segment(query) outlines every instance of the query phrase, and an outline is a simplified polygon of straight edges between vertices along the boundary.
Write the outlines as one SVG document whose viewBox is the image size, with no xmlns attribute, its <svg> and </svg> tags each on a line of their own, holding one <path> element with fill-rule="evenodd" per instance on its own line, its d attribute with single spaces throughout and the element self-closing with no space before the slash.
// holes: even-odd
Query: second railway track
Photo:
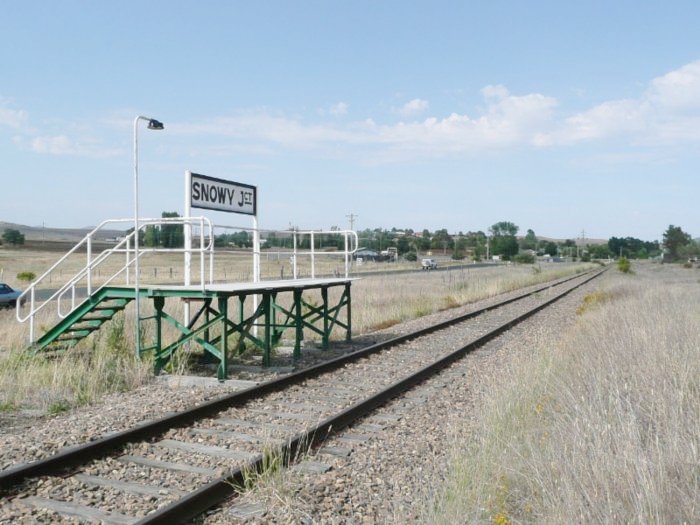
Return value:
<svg viewBox="0 0 700 525">
<path fill-rule="evenodd" d="M 456 360 L 600 274 L 595 272 L 556 281 L 490 306 L 423 330 L 380 343 L 328 362 L 201 405 L 195 408 L 65 451 L 41 461 L 17 466 L 0 473 L 0 488 L 7 494 L 0 511 L 0 520 L 49 523 L 67 517 L 110 523 L 173 523 L 187 521 L 234 493 L 236 486 L 244 483 L 245 473 L 262 469 L 270 457 L 293 458 L 302 450 L 318 443 Z M 422 338 L 429 338 L 432 344 L 426 345 Z"/>
</svg>

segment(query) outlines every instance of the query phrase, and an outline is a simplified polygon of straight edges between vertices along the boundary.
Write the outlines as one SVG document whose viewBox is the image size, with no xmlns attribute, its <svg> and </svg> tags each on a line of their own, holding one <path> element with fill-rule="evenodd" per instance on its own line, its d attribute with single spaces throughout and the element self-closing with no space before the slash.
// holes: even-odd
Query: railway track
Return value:
<svg viewBox="0 0 700 525">
<path fill-rule="evenodd" d="M 236 487 L 244 485 L 249 474 L 262 471 L 273 461 L 287 462 L 384 404 L 573 290 L 598 276 L 602 270 L 556 281 L 498 303 L 422 330 L 371 346 L 314 367 L 203 404 L 187 411 L 179 413 L 63 451 L 51 457 L 0 472 L 0 488 L 6 497 L 0 508 L 0 521 L 53 523 L 63 517 L 108 523 L 175 523 L 188 521 L 235 493 Z M 425 347 L 441 349 L 426 353 Z"/>
</svg>

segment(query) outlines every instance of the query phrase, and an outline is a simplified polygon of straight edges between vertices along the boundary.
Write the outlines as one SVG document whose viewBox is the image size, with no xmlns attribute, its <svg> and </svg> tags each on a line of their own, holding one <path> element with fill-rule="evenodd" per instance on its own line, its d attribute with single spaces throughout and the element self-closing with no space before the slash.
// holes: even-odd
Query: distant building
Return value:
<svg viewBox="0 0 700 525">
<path fill-rule="evenodd" d="M 377 261 L 380 257 L 380 253 L 376 251 L 370 249 L 364 248 L 359 248 L 353 255 L 353 259 L 360 259 L 364 261 Z"/>
</svg>

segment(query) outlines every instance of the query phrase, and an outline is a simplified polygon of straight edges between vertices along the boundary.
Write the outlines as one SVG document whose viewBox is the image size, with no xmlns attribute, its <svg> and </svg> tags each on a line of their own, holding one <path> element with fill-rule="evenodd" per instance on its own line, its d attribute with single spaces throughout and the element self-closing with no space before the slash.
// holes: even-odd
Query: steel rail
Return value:
<svg viewBox="0 0 700 525">
<path fill-rule="evenodd" d="M 375 344 L 283 377 L 267 381 L 253 387 L 220 397 L 189 409 L 154 420 L 137 425 L 129 429 L 111 434 L 87 443 L 69 447 L 49 457 L 29 463 L 18 465 L 0 472 L 0 493 L 7 492 L 27 479 L 47 475 L 57 474 L 107 455 L 112 451 L 132 442 L 142 441 L 154 438 L 173 428 L 184 427 L 194 422 L 268 394 L 280 391 L 289 386 L 339 368 L 348 363 L 453 325 L 559 285 L 597 271 L 592 270 L 574 276 L 553 281 L 536 289 L 416 331 Z M 594 274 L 594 277 L 600 274 L 602 270 Z"/>
<path fill-rule="evenodd" d="M 530 310 L 506 322 L 484 335 L 470 342 L 461 348 L 424 367 L 415 373 L 398 381 L 385 389 L 329 418 L 307 431 L 298 434 L 286 444 L 276 447 L 271 453 L 258 455 L 242 467 L 219 479 L 213 481 L 182 498 L 137 521 L 137 525 L 163 525 L 187 522 L 236 493 L 243 487 L 247 476 L 263 472 L 270 454 L 280 458 L 285 465 L 299 453 L 320 443 L 329 436 L 343 429 L 393 398 L 441 371 L 452 363 L 575 290 L 603 273 L 605 269 L 595 273 L 590 277 Z"/>
</svg>

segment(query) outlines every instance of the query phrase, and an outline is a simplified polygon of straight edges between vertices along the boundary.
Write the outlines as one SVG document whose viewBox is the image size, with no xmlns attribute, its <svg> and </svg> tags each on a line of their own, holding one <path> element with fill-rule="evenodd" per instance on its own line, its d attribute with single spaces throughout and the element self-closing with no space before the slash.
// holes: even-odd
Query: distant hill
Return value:
<svg viewBox="0 0 700 525">
<path fill-rule="evenodd" d="M 25 236 L 25 240 L 30 241 L 65 242 L 72 242 L 76 243 L 84 238 L 94 227 L 76 228 L 55 228 L 39 226 L 29 226 L 0 221 L 0 234 L 6 229 L 14 229 L 19 231 Z M 95 241 L 108 241 L 124 235 L 124 230 L 102 230 L 95 235 Z"/>
</svg>

